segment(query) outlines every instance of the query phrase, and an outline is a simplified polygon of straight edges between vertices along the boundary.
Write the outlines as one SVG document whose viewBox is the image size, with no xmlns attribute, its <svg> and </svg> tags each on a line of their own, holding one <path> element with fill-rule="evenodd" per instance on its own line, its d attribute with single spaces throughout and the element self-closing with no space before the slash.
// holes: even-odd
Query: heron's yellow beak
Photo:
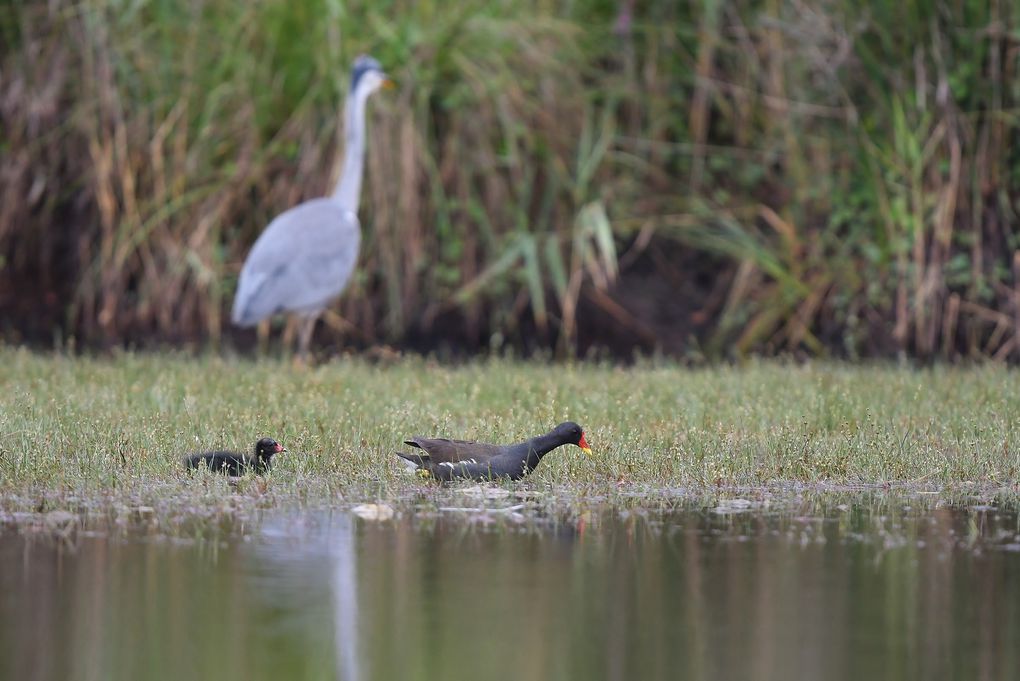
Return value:
<svg viewBox="0 0 1020 681">
<path fill-rule="evenodd" d="M 395 89 L 396 85 L 395 81 L 387 77 L 382 84 L 382 88 L 387 89 Z"/>
<path fill-rule="evenodd" d="M 583 431 L 581 437 L 577 444 L 586 455 L 590 456 L 592 455 L 592 451 L 587 442 Z"/>
</svg>

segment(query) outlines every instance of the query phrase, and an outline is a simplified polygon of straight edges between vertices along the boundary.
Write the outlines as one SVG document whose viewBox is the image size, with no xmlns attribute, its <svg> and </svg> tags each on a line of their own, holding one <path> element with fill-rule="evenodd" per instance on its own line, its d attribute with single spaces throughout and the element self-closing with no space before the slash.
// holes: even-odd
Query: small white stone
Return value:
<svg viewBox="0 0 1020 681">
<path fill-rule="evenodd" d="M 351 509 L 354 514 L 363 519 L 374 521 L 382 521 L 391 519 L 394 515 L 394 509 L 390 506 L 386 504 L 359 504 Z"/>
</svg>

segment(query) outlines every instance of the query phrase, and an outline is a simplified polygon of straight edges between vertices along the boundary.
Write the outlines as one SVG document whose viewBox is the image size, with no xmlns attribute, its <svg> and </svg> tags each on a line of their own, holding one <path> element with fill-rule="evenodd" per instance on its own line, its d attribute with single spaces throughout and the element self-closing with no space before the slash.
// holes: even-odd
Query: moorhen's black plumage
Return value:
<svg viewBox="0 0 1020 681">
<path fill-rule="evenodd" d="M 280 444 L 273 439 L 267 437 L 256 441 L 253 457 L 240 453 L 228 451 L 218 451 L 192 454 L 185 458 L 185 463 L 189 469 L 197 469 L 201 462 L 205 462 L 209 469 L 215 472 L 225 472 L 231 476 L 241 476 L 249 468 L 257 474 L 262 474 L 268 471 L 271 466 L 271 460 L 274 454 L 286 451 Z"/>
<path fill-rule="evenodd" d="M 565 422 L 557 426 L 550 432 L 516 444 L 506 445 L 495 445 L 469 441 L 418 437 L 405 440 L 405 444 L 419 448 L 423 453 L 409 453 L 396 452 L 399 456 L 416 465 L 421 474 L 446 481 L 461 478 L 481 481 L 485 480 L 502 479 L 518 480 L 535 469 L 544 455 L 565 444 L 577 444 L 586 454 L 591 454 L 583 429 L 577 423 Z"/>
</svg>

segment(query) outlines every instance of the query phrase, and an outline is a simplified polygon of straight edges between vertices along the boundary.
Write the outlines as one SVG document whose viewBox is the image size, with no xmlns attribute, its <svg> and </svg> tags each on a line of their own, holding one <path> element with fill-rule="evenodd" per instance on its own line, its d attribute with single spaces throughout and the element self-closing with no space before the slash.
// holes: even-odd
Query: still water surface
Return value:
<svg viewBox="0 0 1020 681">
<path fill-rule="evenodd" d="M 1020 528 L 1015 514 L 980 507 L 857 499 L 848 504 L 814 504 L 777 511 L 748 508 L 739 503 L 653 514 L 609 512 L 556 521 L 502 514 L 436 513 L 371 523 L 343 511 L 314 514 L 269 513 L 254 526 L 213 539 L 179 539 L 151 533 L 82 533 L 71 542 L 6 530 L 0 537 L 0 674 L 3 679 L 387 679 L 587 679 L 1020 679 Z"/>
</svg>

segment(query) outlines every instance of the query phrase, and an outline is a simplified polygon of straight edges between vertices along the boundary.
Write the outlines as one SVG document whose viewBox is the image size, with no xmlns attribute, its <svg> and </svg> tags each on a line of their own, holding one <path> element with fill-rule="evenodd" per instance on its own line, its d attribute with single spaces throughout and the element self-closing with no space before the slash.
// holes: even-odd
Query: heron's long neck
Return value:
<svg viewBox="0 0 1020 681">
<path fill-rule="evenodd" d="M 346 209 L 356 213 L 359 207 L 365 150 L 365 110 L 367 97 L 352 91 L 346 108 L 345 121 L 345 153 L 341 176 L 332 196 Z"/>
</svg>

